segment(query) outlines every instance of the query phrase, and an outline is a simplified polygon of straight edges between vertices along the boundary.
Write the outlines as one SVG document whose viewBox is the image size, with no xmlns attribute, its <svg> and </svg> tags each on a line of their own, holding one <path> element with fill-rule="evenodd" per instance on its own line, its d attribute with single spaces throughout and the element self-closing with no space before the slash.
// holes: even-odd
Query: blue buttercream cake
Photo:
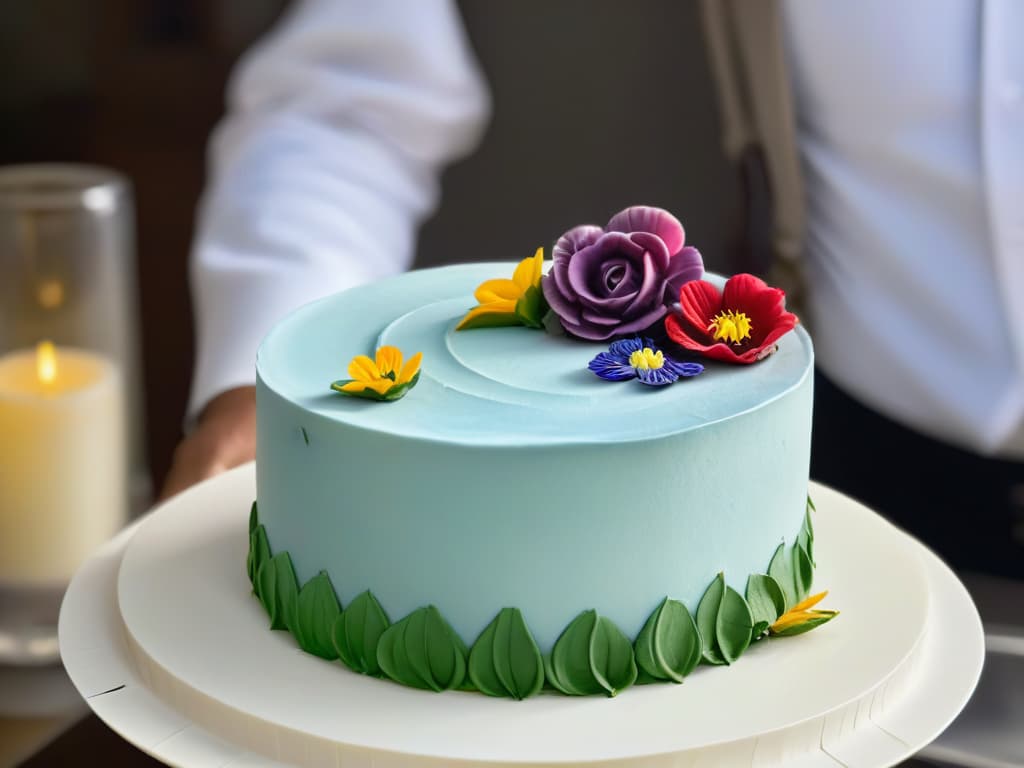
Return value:
<svg viewBox="0 0 1024 768">
<path fill-rule="evenodd" d="M 799 326 L 778 339 L 775 353 L 750 366 L 704 360 L 704 372 L 663 387 L 604 380 L 587 366 L 610 345 L 519 326 L 456 331 L 479 285 L 516 267 L 508 263 L 464 265 L 412 272 L 320 300 L 293 313 L 267 336 L 257 360 L 257 502 L 251 525 L 250 577 L 276 628 L 289 629 L 303 648 L 365 672 L 426 688 L 468 687 L 522 698 L 544 686 L 568 693 L 615 692 L 637 679 L 677 679 L 697 662 L 727 663 L 785 618 L 809 592 L 812 551 L 807 495 L 811 429 L 813 348 Z M 352 358 L 385 347 L 423 355 L 415 386 L 392 403 L 344 397 L 330 389 Z"/>
</svg>

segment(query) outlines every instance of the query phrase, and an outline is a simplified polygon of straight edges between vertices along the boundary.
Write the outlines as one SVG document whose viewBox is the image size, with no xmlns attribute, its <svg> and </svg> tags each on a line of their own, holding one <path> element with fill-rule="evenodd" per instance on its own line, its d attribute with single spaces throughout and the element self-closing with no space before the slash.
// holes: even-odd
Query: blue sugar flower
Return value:
<svg viewBox="0 0 1024 768">
<path fill-rule="evenodd" d="M 651 339 L 637 337 L 613 342 L 610 346 L 608 352 L 599 353 L 588 365 L 589 369 L 602 378 L 612 381 L 622 381 L 636 378 L 646 385 L 661 386 L 670 384 L 682 377 L 690 377 L 701 373 L 704 369 L 703 364 L 687 362 L 682 363 L 665 356 L 663 352 L 656 347 Z"/>
</svg>

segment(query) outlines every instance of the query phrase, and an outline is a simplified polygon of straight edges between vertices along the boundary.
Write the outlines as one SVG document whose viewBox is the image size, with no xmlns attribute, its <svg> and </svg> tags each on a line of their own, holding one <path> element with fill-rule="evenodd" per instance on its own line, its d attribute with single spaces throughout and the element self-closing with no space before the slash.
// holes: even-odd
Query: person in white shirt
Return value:
<svg viewBox="0 0 1024 768">
<path fill-rule="evenodd" d="M 254 355 L 263 336 L 290 310 L 322 296 L 408 268 L 413 260 L 417 225 L 436 207 L 441 167 L 475 147 L 489 115 L 489 97 L 452 0 L 301 0 L 243 57 L 229 83 L 228 114 L 217 129 L 210 145 L 211 182 L 203 197 L 192 257 L 192 283 L 197 329 L 197 356 L 187 420 L 193 427 L 178 448 L 162 493 L 165 497 L 255 456 Z"/>
<path fill-rule="evenodd" d="M 780 8 L 807 201 L 803 249 L 809 316 L 821 371 L 816 402 L 814 476 L 864 499 L 937 546 L 944 555 L 969 566 L 1019 574 L 1021 539 L 1014 539 L 1015 490 L 1024 473 L 1024 302 L 1013 300 L 1024 283 L 1024 99 L 1024 58 L 1012 32 L 1024 28 L 1024 6 L 1014 0 L 861 0 L 783 0 Z M 193 265 L 200 348 L 190 410 L 198 425 L 177 453 L 168 493 L 253 456 L 254 447 L 253 363 L 255 349 L 265 332 L 290 309 L 322 295 L 403 269 L 411 262 L 417 224 L 435 204 L 441 164 L 472 149 L 488 113 L 487 93 L 453 5 L 445 0 L 413 3 L 306 0 L 244 59 L 233 81 L 230 113 L 212 143 L 213 182 L 205 197 Z"/>
</svg>

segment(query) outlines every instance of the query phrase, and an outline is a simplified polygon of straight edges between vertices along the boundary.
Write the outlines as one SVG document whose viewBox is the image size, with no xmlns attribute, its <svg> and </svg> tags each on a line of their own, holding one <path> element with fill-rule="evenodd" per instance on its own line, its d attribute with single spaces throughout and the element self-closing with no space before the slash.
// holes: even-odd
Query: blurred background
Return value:
<svg viewBox="0 0 1024 768">
<path fill-rule="evenodd" d="M 642 0 L 631 11 L 615 0 L 563 0 L 545 5 L 542 17 L 514 6 L 469 0 L 460 4 L 468 31 L 493 92 L 494 113 L 480 150 L 444 175 L 442 207 L 422 230 L 416 266 L 491 259 L 518 259 L 579 221 L 602 220 L 641 199 L 676 212 L 712 267 L 726 265 L 739 248 L 742 196 L 732 171 L 719 151 L 715 111 L 694 3 Z M 287 4 L 278 0 L 106 0 L 94 3 L 38 0 L 0 8 L 0 65 L 5 73 L 0 99 L 0 164 L 61 161 L 95 163 L 113 168 L 128 176 L 134 189 L 149 462 L 158 488 L 180 433 L 192 368 L 193 340 L 187 278 L 187 261 L 197 201 L 203 185 L 205 141 L 223 110 L 225 81 L 237 56 L 273 22 Z M 646 105 L 642 116 L 649 141 L 637 143 L 622 116 L 622 93 Z M 644 74 L 662 69 L 680 73 L 671 90 Z M 573 55 L 561 44 L 567 34 L 582 42 Z"/>
<path fill-rule="evenodd" d="M 516 3 L 461 0 L 459 9 L 493 95 L 493 115 L 482 144 L 472 156 L 444 173 L 442 206 L 421 230 L 416 266 L 466 261 L 523 258 L 579 221 L 602 221 L 628 204 L 643 202 L 664 207 L 678 214 L 711 270 L 733 272 L 751 264 L 751 236 L 762 221 L 751 201 L 760 190 L 748 188 L 720 151 L 719 128 L 695 1 L 666 0 L 522 0 Z M 129 180 L 134 207 L 145 454 L 153 487 L 160 488 L 181 433 L 193 364 L 194 342 L 187 269 L 197 202 L 204 184 L 206 138 L 223 112 L 225 82 L 237 57 L 270 26 L 288 4 L 282 0 L 35 0 L 0 4 L 0 165 L 36 162 L 90 163 L 115 169 Z M 0 765 L 63 765 L 85 752 L 108 755 L 105 765 L 154 765 L 91 718 L 65 732 L 84 712 L 82 704 L 59 683 L 28 671 L 0 668 L 0 735 Z M 976 597 L 983 613 L 1003 622 L 1019 595 L 1004 583 L 980 580 Z M 644 142 L 637 142 L 622 109 L 623 94 L 643 106 Z M 651 71 L 672 71 L 672 87 L 648 76 Z M 996 702 L 996 707 L 1020 706 L 1019 691 L 1013 701 Z"/>
</svg>

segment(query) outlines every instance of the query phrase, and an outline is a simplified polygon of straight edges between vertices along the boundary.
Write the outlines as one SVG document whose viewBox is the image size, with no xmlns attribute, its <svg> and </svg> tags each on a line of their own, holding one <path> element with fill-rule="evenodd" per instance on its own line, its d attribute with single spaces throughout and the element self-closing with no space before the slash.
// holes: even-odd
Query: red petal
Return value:
<svg viewBox="0 0 1024 768">
<path fill-rule="evenodd" d="M 778 290 L 770 289 L 764 281 L 754 275 L 746 273 L 741 273 L 728 278 L 723 293 L 723 306 L 729 309 L 741 308 L 749 304 L 752 299 L 765 290 Z"/>
<path fill-rule="evenodd" d="M 775 327 L 784 312 L 784 292 L 780 289 L 767 286 L 763 281 L 752 275 L 742 274 L 733 277 L 727 282 L 723 296 L 723 308 L 746 313 L 751 320 L 753 344 L 764 345 L 768 335 Z"/>
<path fill-rule="evenodd" d="M 787 312 L 782 312 L 779 316 L 769 332 L 759 346 L 759 350 L 773 344 L 782 336 L 794 328 L 798 321 L 797 315 Z"/>
<path fill-rule="evenodd" d="M 704 352 L 709 348 L 710 337 L 701 329 L 695 328 L 676 315 L 671 314 L 666 317 L 664 325 L 666 332 L 670 339 L 680 346 L 693 351 Z"/>
<path fill-rule="evenodd" d="M 712 283 L 702 280 L 693 280 L 684 284 L 680 292 L 680 302 L 684 318 L 696 328 L 706 330 L 712 319 L 722 309 L 722 298 L 717 289 Z"/>
</svg>

